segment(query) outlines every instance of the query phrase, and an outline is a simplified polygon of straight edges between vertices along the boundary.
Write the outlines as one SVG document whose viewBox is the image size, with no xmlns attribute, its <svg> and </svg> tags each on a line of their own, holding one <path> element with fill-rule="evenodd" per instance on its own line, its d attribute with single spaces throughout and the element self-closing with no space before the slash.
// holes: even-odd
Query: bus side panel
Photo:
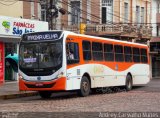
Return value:
<svg viewBox="0 0 160 118">
<path fill-rule="evenodd" d="M 101 64 L 94 64 L 94 67 L 92 68 L 93 72 L 92 70 L 93 75 L 92 75 L 94 79 L 94 86 L 91 88 L 101 87 L 112 86 L 116 85 L 115 71 L 114 70 L 111 66 L 114 65 L 115 65 L 115 64 L 111 62 L 110 66 L 108 66 Z"/>
<path fill-rule="evenodd" d="M 131 73 L 133 79 L 133 83 L 134 85 L 141 84 L 145 84 L 149 82 L 149 65 L 147 64 L 130 64 L 130 66 L 124 70 L 118 71 L 117 69 L 117 71 L 113 69 L 108 66 L 101 64 L 85 64 L 83 65 L 72 67 L 67 69 L 67 73 L 69 74 L 67 82 L 67 90 L 71 90 L 80 89 L 80 85 L 81 79 L 84 74 L 85 73 L 89 74 L 91 82 L 91 88 L 103 87 L 116 86 L 121 86 L 125 85 L 127 73 Z M 76 74 L 79 72 L 80 72 L 80 75 Z"/>
<path fill-rule="evenodd" d="M 133 85 L 143 84 L 147 84 L 150 80 L 149 69 L 149 65 L 147 64 L 135 64 L 133 68 L 131 68 L 133 83 Z"/>
<path fill-rule="evenodd" d="M 113 69 L 112 69 L 102 64 L 86 64 L 82 65 L 73 67 L 67 69 L 67 72 L 69 75 L 67 79 L 67 90 L 71 90 L 80 89 L 80 84 L 81 80 L 85 73 L 87 73 L 90 77 L 91 84 L 91 88 L 101 87 L 112 86 L 120 85 L 124 84 L 124 79 L 119 80 L 119 81 L 118 83 L 115 75 L 116 70 L 115 72 Z M 77 74 L 81 73 L 80 74 L 80 75 Z"/>
<path fill-rule="evenodd" d="M 82 77 L 84 73 L 84 72 L 88 72 L 86 71 L 86 66 L 82 65 L 78 66 L 70 67 L 67 69 L 67 81 L 66 88 L 67 90 L 71 90 L 80 89 L 80 85 Z M 90 72 L 87 73 L 91 74 L 90 73 Z"/>
</svg>

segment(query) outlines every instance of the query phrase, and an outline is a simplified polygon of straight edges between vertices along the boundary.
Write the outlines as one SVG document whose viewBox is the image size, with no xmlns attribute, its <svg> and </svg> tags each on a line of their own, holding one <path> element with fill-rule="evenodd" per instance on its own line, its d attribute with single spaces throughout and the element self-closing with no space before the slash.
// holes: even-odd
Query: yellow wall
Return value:
<svg viewBox="0 0 160 118">
<path fill-rule="evenodd" d="M 16 3 L 12 5 L 8 5 L 10 4 L 13 2 L 1 2 L 4 4 L 8 4 L 6 5 L 4 5 L 0 4 L 0 15 L 3 16 L 17 17 L 20 18 L 18 17 L 23 16 L 23 2 L 21 1 L 16 1 Z"/>
</svg>

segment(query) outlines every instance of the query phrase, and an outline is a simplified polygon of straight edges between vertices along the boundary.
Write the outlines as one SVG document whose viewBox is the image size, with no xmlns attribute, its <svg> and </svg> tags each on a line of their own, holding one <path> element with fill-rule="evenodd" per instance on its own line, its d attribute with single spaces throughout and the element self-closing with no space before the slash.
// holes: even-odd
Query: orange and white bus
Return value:
<svg viewBox="0 0 160 118">
<path fill-rule="evenodd" d="M 146 45 L 123 41 L 116 40 L 112 39 L 78 34 L 72 32 L 66 31 L 48 31 L 44 32 L 38 32 L 34 33 L 24 34 L 20 43 L 19 52 L 19 89 L 22 91 L 38 91 L 41 97 L 46 98 L 50 97 L 53 91 L 64 91 L 77 90 L 80 96 L 88 96 L 92 88 L 106 87 L 119 86 L 125 86 L 127 90 L 131 90 L 133 85 L 137 85 L 144 84 L 148 83 L 150 79 L 148 47 Z"/>
</svg>

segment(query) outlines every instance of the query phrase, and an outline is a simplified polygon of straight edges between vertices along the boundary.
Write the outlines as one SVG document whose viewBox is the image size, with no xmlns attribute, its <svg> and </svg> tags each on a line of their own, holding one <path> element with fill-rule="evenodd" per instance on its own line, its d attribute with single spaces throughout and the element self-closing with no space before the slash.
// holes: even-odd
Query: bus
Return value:
<svg viewBox="0 0 160 118">
<path fill-rule="evenodd" d="M 150 75 L 149 66 L 150 62 L 149 58 L 148 47 L 147 45 L 111 39 L 80 34 L 78 34 L 68 31 L 48 31 L 44 32 L 39 32 L 24 34 L 22 37 L 19 47 L 19 87 L 20 91 L 38 91 L 40 96 L 43 98 L 49 98 L 54 91 L 77 91 L 78 95 L 83 97 L 88 96 L 91 90 L 102 87 L 124 86 L 127 91 L 132 90 L 132 86 L 146 84 L 150 81 Z"/>
</svg>

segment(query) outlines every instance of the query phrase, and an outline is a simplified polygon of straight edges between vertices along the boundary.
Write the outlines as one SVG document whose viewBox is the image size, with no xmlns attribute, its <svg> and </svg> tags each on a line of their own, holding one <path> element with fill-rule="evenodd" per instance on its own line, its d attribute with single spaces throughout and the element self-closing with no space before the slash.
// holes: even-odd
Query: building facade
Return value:
<svg viewBox="0 0 160 118">
<path fill-rule="evenodd" d="M 41 8 L 39 0 L 34 0 L 33 2 L 29 1 L 20 1 L 14 0 L 16 1 L 1 1 L 0 8 L 1 8 L 0 13 L 0 55 L 1 58 L 0 63 L 0 72 L 1 70 L 0 77 L 0 83 L 4 82 L 4 80 L 8 81 L 17 79 L 17 75 L 13 70 L 9 62 L 5 60 L 5 58 L 11 51 L 12 49 L 12 52 L 17 53 L 18 51 L 18 43 L 22 34 L 29 31 L 42 31 L 42 29 L 37 26 L 37 23 L 42 23 L 38 21 L 41 20 Z M 29 24 L 33 24 L 35 25 L 34 29 L 33 27 L 26 27 L 20 26 L 18 25 L 23 23 L 24 25 L 25 23 Z M 46 25 L 43 30 L 48 30 L 48 23 L 45 22 Z M 26 20 L 28 19 L 33 19 L 31 20 Z M 39 28 L 39 30 L 37 29 L 36 28 L 36 27 Z"/>
<path fill-rule="evenodd" d="M 18 54 L 19 41 L 20 41 L 21 36 L 25 33 L 27 33 L 39 31 L 47 31 L 48 29 L 48 24 L 49 23 L 40 21 L 25 19 L 17 18 L 2 16 L 0 16 L 0 83 L 3 83 L 5 79 L 6 80 L 17 80 L 17 75 L 12 69 L 12 63 L 8 63 L 10 62 L 6 60 L 6 57 L 12 52 Z"/>
<path fill-rule="evenodd" d="M 2 16 L 6 16 L 19 18 L 30 19 L 41 20 L 41 2 L 38 1 L 40 0 L 34 0 L 33 2 L 29 1 L 19 1 L 15 0 L 17 1 L 11 1 L 9 2 L 5 1 L 1 1 L 2 4 L 0 4 L 0 9 L 1 7 L 0 14 Z"/>
<path fill-rule="evenodd" d="M 120 40 L 134 41 L 135 42 L 145 43 L 150 39 L 152 35 L 151 16 L 151 0 L 62 0 L 56 1 L 58 0 L 53 0 L 55 5 L 58 9 L 63 8 L 66 12 L 66 14 L 58 14 L 58 17 L 53 17 L 54 20 L 53 20 L 55 28 L 53 29 L 61 29 L 73 31 L 78 32 L 81 30 L 80 25 L 82 23 L 86 25 L 84 33 L 87 34 L 91 35 L 95 35 L 114 38 Z"/>
<path fill-rule="evenodd" d="M 159 78 L 160 76 L 160 1 L 158 0 L 152 0 L 152 14 L 151 21 L 153 29 L 152 32 L 152 36 L 153 36 L 150 42 L 150 52 L 151 56 L 150 60 L 151 58 L 151 63 L 152 77 L 155 78 Z"/>
</svg>

